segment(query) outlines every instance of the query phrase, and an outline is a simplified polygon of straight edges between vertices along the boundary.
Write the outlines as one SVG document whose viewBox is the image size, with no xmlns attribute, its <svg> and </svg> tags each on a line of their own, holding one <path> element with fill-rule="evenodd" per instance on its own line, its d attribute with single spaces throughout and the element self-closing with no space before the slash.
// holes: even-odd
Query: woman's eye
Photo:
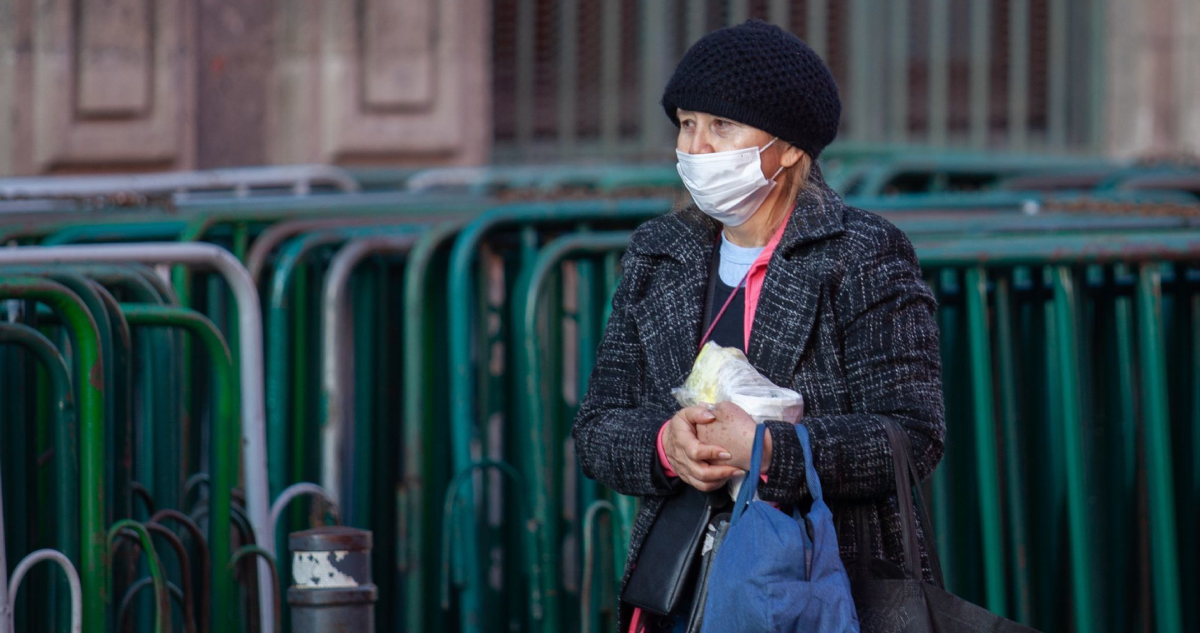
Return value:
<svg viewBox="0 0 1200 633">
<path fill-rule="evenodd" d="M 727 128 L 729 123 L 728 121 L 722 119 L 718 119 L 714 121 L 714 127 L 721 129 Z"/>
<path fill-rule="evenodd" d="M 688 120 L 686 119 L 682 121 L 681 122 L 681 126 L 686 129 L 690 129 L 693 125 L 694 124 L 692 120 Z"/>
</svg>

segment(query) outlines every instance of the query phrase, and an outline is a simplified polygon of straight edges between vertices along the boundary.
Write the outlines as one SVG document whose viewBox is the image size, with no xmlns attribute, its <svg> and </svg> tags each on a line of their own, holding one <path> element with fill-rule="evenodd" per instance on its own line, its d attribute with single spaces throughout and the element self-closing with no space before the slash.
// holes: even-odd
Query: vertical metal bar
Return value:
<svg viewBox="0 0 1200 633">
<path fill-rule="evenodd" d="M 1060 333 L 1054 314 L 1056 308 L 1053 300 L 1042 302 L 1039 309 L 1030 314 L 1030 331 L 1039 324 L 1044 328 L 1045 338 L 1042 353 L 1034 356 L 1045 365 L 1045 383 L 1043 390 L 1042 420 L 1037 467 L 1043 490 L 1037 498 L 1038 506 L 1036 512 L 1044 519 L 1035 557 L 1039 574 L 1036 578 L 1038 602 L 1036 612 L 1044 619 L 1041 629 L 1059 628 L 1059 623 L 1067 620 L 1059 606 L 1059 587 L 1062 566 L 1062 517 L 1066 514 L 1063 457 L 1062 394 L 1059 348 Z M 1043 287 L 1052 287 L 1052 267 L 1035 268 L 1035 280 L 1039 291 Z"/>
<path fill-rule="evenodd" d="M 1032 623 L 1031 592 L 1029 574 L 1028 527 L 1026 521 L 1027 492 L 1025 482 L 1025 467 L 1021 460 L 1020 435 L 1018 428 L 1018 400 L 1016 384 L 1017 369 L 1014 354 L 1015 339 L 1013 335 L 1011 285 L 1009 277 L 1000 277 L 995 282 L 995 316 L 997 340 L 996 348 L 1000 410 L 1005 460 L 1004 472 L 1006 479 L 1008 531 L 1012 541 L 1012 550 L 1010 554 L 1012 591 L 1015 598 L 1015 618 L 1026 625 Z"/>
<path fill-rule="evenodd" d="M 969 268 L 965 274 L 965 289 L 971 361 L 972 398 L 975 427 L 975 460 L 978 478 L 978 498 L 983 545 L 984 576 L 987 608 L 1003 617 L 1007 612 L 1007 600 L 1005 588 L 1004 543 L 996 450 L 995 411 L 993 392 L 991 345 L 987 306 L 987 275 L 982 266 Z"/>
<path fill-rule="evenodd" d="M 1028 138 L 1029 79 L 1029 0 L 1010 0 L 1009 11 L 1009 56 L 1008 93 L 1008 136 L 1011 149 L 1019 151 L 1026 149 Z"/>
<path fill-rule="evenodd" d="M 404 469 L 403 500 L 399 535 L 405 535 L 399 544 L 406 574 L 406 594 L 404 602 L 405 630 L 414 631 L 437 630 L 442 629 L 438 610 L 427 613 L 434 593 L 427 588 L 436 586 L 437 564 L 426 564 L 428 552 L 436 552 L 437 535 L 442 528 L 438 522 L 440 514 L 435 510 L 439 493 L 434 474 L 434 460 L 425 457 L 430 447 L 438 445 L 432 432 L 436 422 L 435 357 L 441 357 L 434 343 L 436 330 L 445 329 L 435 324 L 437 309 L 432 291 L 433 261 L 437 252 L 458 230 L 459 224 L 451 221 L 426 232 L 414 246 L 404 271 L 403 380 L 402 452 Z"/>
<path fill-rule="evenodd" d="M 668 29 L 667 2 L 641 2 L 642 13 L 641 20 L 641 117 L 640 128 L 642 152 L 649 155 L 661 152 L 664 141 L 664 119 L 659 101 L 670 70 L 666 65 L 672 62 L 670 38 L 666 36 Z"/>
<path fill-rule="evenodd" d="M 606 154 L 610 155 L 615 152 L 619 139 L 621 88 L 620 76 L 622 52 L 622 14 L 622 2 L 611 1 L 602 3 L 601 87 L 601 134 L 602 146 Z"/>
<path fill-rule="evenodd" d="M 791 2 L 788 0 L 769 0 L 768 17 L 770 22 L 781 27 L 786 31 L 791 32 Z"/>
<path fill-rule="evenodd" d="M 949 66 L 949 0 L 930 0 L 930 32 L 929 41 L 930 49 L 928 73 L 929 77 L 928 120 L 929 142 L 937 146 L 943 146 L 947 143 Z"/>
<path fill-rule="evenodd" d="M 97 282 L 88 279 L 87 283 L 107 313 L 112 330 L 110 396 L 114 403 L 114 414 L 110 421 L 115 428 L 114 441 L 109 448 L 114 463 L 114 481 L 119 495 L 127 497 L 113 500 L 115 518 L 124 518 L 133 516 L 132 493 L 132 463 L 134 459 L 132 405 L 132 339 L 129 327 L 111 293 Z M 178 440 L 177 428 L 169 428 L 159 434 L 159 445 L 149 448 L 159 453 L 158 468 L 154 474 L 153 498 L 161 500 L 160 493 L 175 504 L 182 481 L 172 475 L 175 470 L 171 465 L 177 465 L 180 454 L 176 450 L 172 455 L 171 436 Z M 165 491 L 173 487 L 174 496 Z"/>
<path fill-rule="evenodd" d="M 822 58 L 826 58 L 827 54 L 828 26 L 828 0 L 806 0 L 806 33 L 805 38 L 810 47 Z"/>
<path fill-rule="evenodd" d="M 749 13 L 748 0 L 727 0 L 728 4 L 727 13 L 727 23 L 729 26 L 740 24 L 749 18 Z M 660 2 L 654 4 L 664 4 Z"/>
<path fill-rule="evenodd" d="M 869 0 L 852 0 L 850 4 L 850 17 L 848 24 L 851 45 L 850 60 L 851 73 L 850 84 L 850 113 L 849 134 L 852 140 L 864 141 L 870 138 L 870 124 L 872 105 L 878 107 L 876 101 L 866 98 L 870 91 L 872 73 L 874 65 L 870 52 L 872 35 L 873 12 Z"/>
<path fill-rule="evenodd" d="M 535 89 L 534 89 L 536 30 L 535 0 L 517 0 L 515 20 L 516 65 L 515 72 L 515 128 L 516 144 L 522 154 L 528 155 L 533 138 Z"/>
<path fill-rule="evenodd" d="M 340 445 L 342 449 L 344 498 L 351 502 L 348 515 L 356 517 L 356 524 L 367 526 L 374 532 L 381 533 L 381 527 L 378 523 L 386 513 L 372 504 L 372 493 L 377 480 L 383 479 L 382 471 L 377 473 L 372 446 L 381 436 L 375 424 L 375 402 L 373 398 L 380 376 L 374 369 L 384 337 L 373 325 L 377 322 L 383 293 L 380 282 L 384 272 L 378 263 L 367 262 L 359 273 L 357 282 L 352 283 L 349 301 L 353 315 L 347 324 L 348 336 L 345 352 L 353 354 L 353 362 L 346 364 L 345 376 L 364 378 L 348 389 L 346 400 L 351 409 L 347 413 Z"/>
<path fill-rule="evenodd" d="M 559 149 L 565 155 L 571 153 L 575 148 L 577 133 L 577 101 L 579 0 L 559 0 L 558 48 L 559 62 L 557 89 L 558 122 L 557 129 Z"/>
<path fill-rule="evenodd" d="M 1168 402 L 1166 357 L 1164 348 L 1161 268 L 1156 264 L 1145 264 L 1140 270 L 1137 293 L 1139 356 L 1140 363 L 1149 509 L 1149 524 L 1153 577 L 1153 589 L 1156 630 L 1171 633 L 1182 631 L 1174 487 Z"/>
<path fill-rule="evenodd" d="M 1070 567 L 1075 625 L 1078 633 L 1091 633 L 1096 630 L 1095 613 L 1093 602 L 1090 524 L 1091 519 L 1087 514 L 1086 467 L 1084 461 L 1084 446 L 1079 358 L 1077 333 L 1078 313 L 1075 285 L 1071 269 L 1065 266 L 1056 266 L 1052 277 L 1054 300 L 1054 320 L 1058 335 L 1056 354 L 1058 358 L 1059 384 L 1061 388 L 1061 425 L 1064 436 L 1064 453 L 1067 483 L 1067 511 L 1069 534 Z"/>
<path fill-rule="evenodd" d="M 904 143 L 907 139 L 909 108 L 909 78 L 910 0 L 892 0 L 889 4 L 891 12 L 891 25 L 889 57 L 890 91 L 890 139 L 896 143 Z"/>
<path fill-rule="evenodd" d="M 972 148 L 981 149 L 987 147 L 989 128 L 989 95 L 991 79 L 989 51 L 990 44 L 992 0 L 974 0 L 970 5 L 971 55 L 969 88 L 970 92 L 970 136 Z"/>
<path fill-rule="evenodd" d="M 551 344 L 545 331 L 539 328 L 539 299 L 542 293 L 542 286 L 533 282 L 547 275 L 540 270 L 537 232 L 534 226 L 524 226 L 521 232 L 521 269 L 513 285 L 512 316 L 513 327 L 521 334 L 515 350 L 515 374 L 521 377 L 517 391 L 518 431 L 522 437 L 519 466 L 531 488 L 524 492 L 532 498 L 532 511 L 539 528 L 537 536 L 540 542 L 537 553 L 540 569 L 558 570 L 561 547 L 559 536 L 558 487 L 552 476 L 554 447 L 549 439 L 546 408 L 542 400 L 547 388 L 540 367 L 540 349 Z M 541 592 L 544 602 L 544 614 L 538 630 L 549 632 L 562 629 L 560 592 L 557 574 L 549 573 L 542 578 Z"/>
<path fill-rule="evenodd" d="M 1049 24 L 1047 37 L 1048 61 L 1049 70 L 1047 80 L 1048 101 L 1047 106 L 1047 138 L 1050 149 L 1061 150 L 1066 146 L 1067 136 L 1067 105 L 1068 61 L 1067 57 L 1069 32 L 1067 0 L 1049 0 Z"/>
<path fill-rule="evenodd" d="M 1113 462 L 1106 467 L 1112 472 L 1113 502 L 1112 513 L 1115 519 L 1109 542 L 1131 543 L 1136 540 L 1133 530 L 1139 521 L 1137 517 L 1137 456 L 1138 452 L 1136 396 L 1137 380 L 1134 375 L 1136 367 L 1134 348 L 1135 321 L 1133 314 L 1133 301 L 1129 296 L 1121 295 L 1114 298 L 1114 334 L 1117 389 L 1115 395 L 1116 430 L 1113 450 L 1109 458 Z M 1136 556 L 1133 548 L 1116 558 L 1110 572 L 1110 596 L 1121 596 L 1128 588 L 1132 561 Z M 1134 600 L 1118 601 L 1114 615 L 1116 627 L 1126 626 Z M 1126 265 L 1120 264 L 1113 268 L 1113 285 L 1124 283 L 1125 279 L 1131 276 Z"/>
</svg>

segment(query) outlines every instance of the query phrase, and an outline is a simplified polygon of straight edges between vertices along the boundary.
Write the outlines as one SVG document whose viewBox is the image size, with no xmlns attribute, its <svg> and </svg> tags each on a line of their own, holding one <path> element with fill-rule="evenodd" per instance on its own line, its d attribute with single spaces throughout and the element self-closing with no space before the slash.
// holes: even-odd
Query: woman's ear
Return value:
<svg viewBox="0 0 1200 633">
<path fill-rule="evenodd" d="M 780 165 L 786 169 L 789 169 L 801 162 L 802 159 L 808 159 L 807 154 L 802 150 L 789 144 L 785 144 L 780 157 Z"/>
</svg>

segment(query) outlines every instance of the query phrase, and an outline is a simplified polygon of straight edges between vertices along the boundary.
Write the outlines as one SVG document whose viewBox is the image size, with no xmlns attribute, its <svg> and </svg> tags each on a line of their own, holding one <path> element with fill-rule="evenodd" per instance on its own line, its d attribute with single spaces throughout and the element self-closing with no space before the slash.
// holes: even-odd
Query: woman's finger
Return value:
<svg viewBox="0 0 1200 633">
<path fill-rule="evenodd" d="M 683 418 L 683 420 L 691 424 L 705 424 L 710 423 L 716 420 L 715 413 L 706 405 L 693 405 L 680 410 L 677 415 Z"/>
<path fill-rule="evenodd" d="M 734 475 L 744 472 L 734 466 L 729 466 L 698 464 L 691 467 L 689 475 L 694 479 L 707 483 L 715 483 L 722 484 Z"/>
<path fill-rule="evenodd" d="M 689 443 L 685 450 L 686 454 L 692 461 L 699 462 L 713 462 L 731 459 L 732 455 L 722 447 L 714 445 L 701 443 L 698 440 L 693 443 Z"/>
</svg>

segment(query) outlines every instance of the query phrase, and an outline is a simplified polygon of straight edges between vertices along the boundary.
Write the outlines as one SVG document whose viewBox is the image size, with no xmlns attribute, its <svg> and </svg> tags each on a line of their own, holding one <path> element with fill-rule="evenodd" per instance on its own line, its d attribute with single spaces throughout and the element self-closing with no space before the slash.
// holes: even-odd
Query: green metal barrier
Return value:
<svg viewBox="0 0 1200 633">
<path fill-rule="evenodd" d="M 150 208 L 105 214 L 0 217 L 0 236 L 20 242 L 209 240 L 227 247 L 252 270 L 244 276 L 266 304 L 266 389 L 269 490 L 323 473 L 351 523 L 374 530 L 379 543 L 374 560 L 380 626 L 410 630 L 599 630 L 610 626 L 636 503 L 581 477 L 569 440 L 569 428 L 588 381 L 630 228 L 671 208 L 669 200 L 551 201 L 482 208 L 497 191 L 515 199 L 591 191 L 669 188 L 667 169 L 586 169 L 494 171 L 474 195 L 348 194 L 310 199 L 182 202 L 173 217 Z M 945 458 L 931 482 L 936 528 L 950 589 L 999 613 L 1047 630 L 1190 630 L 1200 612 L 1183 598 L 1195 592 L 1197 505 L 1200 491 L 1200 312 L 1200 223 L 1178 195 L 1115 190 L 1093 208 L 1078 194 L 1030 195 L 1019 191 L 854 198 L 853 203 L 878 209 L 911 236 L 938 299 L 949 432 Z M 208 520 L 204 569 L 210 577 L 178 592 L 186 610 L 211 589 L 212 631 L 272 615 L 271 578 L 260 570 L 256 600 L 246 600 L 227 570 L 232 550 L 256 541 L 243 502 L 263 492 L 234 490 L 238 465 L 256 467 L 233 444 L 206 454 L 213 462 L 201 465 L 201 437 L 238 438 L 237 403 L 254 389 L 235 365 L 210 376 L 181 358 L 182 331 L 153 319 L 188 315 L 240 357 L 253 352 L 222 285 L 175 274 L 176 290 L 147 266 L 122 263 L 180 261 L 131 248 L 121 264 L 0 267 L 0 274 L 60 281 L 95 321 L 101 408 L 90 420 L 79 393 L 81 426 L 110 434 L 95 462 L 108 469 L 100 509 L 116 519 L 143 519 L 135 494 L 159 508 L 185 508 L 203 477 L 184 477 L 205 470 L 214 482 L 193 513 Z M 6 446 L 38 447 L 55 427 L 49 379 L 5 362 L 0 439 Z M 49 515 L 84 507 L 86 492 L 69 502 L 47 493 L 58 472 L 34 490 L 12 490 L 10 505 Z M 81 345 L 55 338 L 70 319 L 30 313 L 75 368 Z M 843 160 L 850 177 L 883 158 L 849 152 Z M 178 555 L 160 561 L 166 593 L 186 559 Z M 33 470 L 33 456 L 6 454 L 6 474 Z M 429 228 L 423 215 L 442 208 L 465 219 Z M 59 602 L 30 595 L 37 611 L 65 617 Z M 97 569 L 128 589 L 136 580 L 105 564 Z M 1170 202 L 1109 212 L 1117 200 Z M 141 631 L 154 614 L 137 606 Z M 288 523 L 303 524 L 304 514 L 292 508 Z M 41 396 L 13 399 L 25 387 Z M 76 368 L 76 390 L 88 383 Z"/>
<path fill-rule="evenodd" d="M 109 498 L 105 486 L 105 396 L 103 388 L 105 373 L 101 357 L 100 332 L 95 320 L 78 295 L 62 284 L 34 277 L 0 276 L 0 298 L 34 300 L 46 303 L 59 313 L 73 335 L 73 346 L 77 350 L 76 383 L 79 390 L 80 418 L 80 473 L 79 498 L 81 580 L 84 593 L 84 622 L 103 622 L 109 598 L 107 588 L 104 499 Z"/>
</svg>

